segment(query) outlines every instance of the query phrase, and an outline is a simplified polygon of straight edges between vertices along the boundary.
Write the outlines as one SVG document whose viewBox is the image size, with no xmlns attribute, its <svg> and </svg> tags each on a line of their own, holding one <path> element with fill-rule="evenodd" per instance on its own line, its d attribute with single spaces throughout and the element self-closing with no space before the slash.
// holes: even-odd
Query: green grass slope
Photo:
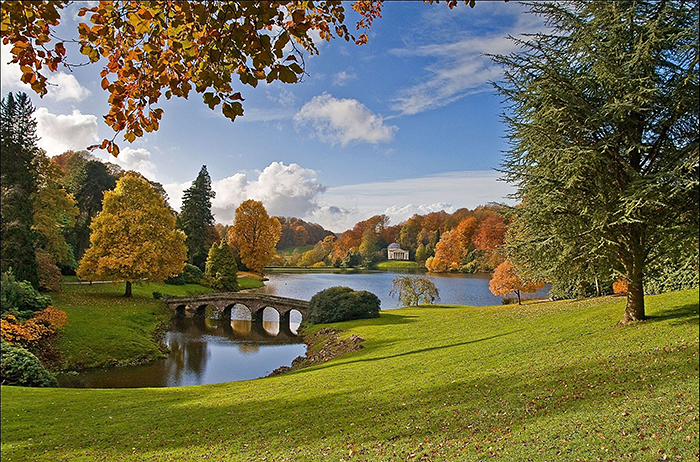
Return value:
<svg viewBox="0 0 700 462">
<path fill-rule="evenodd" d="M 63 284 L 61 293 L 51 295 L 53 306 L 68 313 L 68 323 L 55 343 L 56 348 L 61 352 L 61 367 L 67 369 L 77 369 L 119 364 L 125 364 L 149 361 L 164 356 L 152 334 L 161 325 L 171 319 L 172 313 L 162 302 L 153 298 L 152 294 L 155 290 L 165 295 L 182 296 L 213 292 L 208 288 L 194 284 L 176 286 L 154 283 L 133 284 L 133 297 L 129 298 L 123 297 L 124 283 L 104 284 L 97 284 L 90 285 L 79 285 Z"/>
<path fill-rule="evenodd" d="M 418 308 L 383 312 L 380 318 L 337 325 L 366 339 L 365 348 L 321 365 L 270 378 L 208 386 L 161 389 L 128 389 L 102 390 L 2 388 L 2 460 L 276 460 L 483 460 L 493 457 L 509 460 L 698 460 L 698 295 L 696 290 L 647 297 L 650 320 L 623 328 L 613 327 L 622 314 L 625 300 L 616 298 L 534 303 L 523 306 Z"/>
</svg>

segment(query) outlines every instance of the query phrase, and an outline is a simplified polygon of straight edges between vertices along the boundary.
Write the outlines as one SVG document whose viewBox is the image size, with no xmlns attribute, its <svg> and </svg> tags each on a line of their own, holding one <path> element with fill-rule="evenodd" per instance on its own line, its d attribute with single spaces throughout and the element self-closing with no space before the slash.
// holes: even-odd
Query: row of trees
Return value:
<svg viewBox="0 0 700 462">
<path fill-rule="evenodd" d="M 506 221 L 499 206 L 480 206 L 473 210 L 460 209 L 451 214 L 443 211 L 422 215 L 415 215 L 405 222 L 391 226 L 386 215 L 377 215 L 358 223 L 351 229 L 337 236 L 330 233 L 315 244 L 314 248 L 305 252 L 296 251 L 286 258 L 280 256 L 272 261 L 275 265 L 309 267 L 316 266 L 345 267 L 367 266 L 386 259 L 386 250 L 389 244 L 397 241 L 404 250 L 408 250 L 412 260 L 425 264 L 433 272 L 457 271 L 468 272 L 491 271 L 503 260 L 497 252 L 502 245 L 506 231 Z"/>
</svg>

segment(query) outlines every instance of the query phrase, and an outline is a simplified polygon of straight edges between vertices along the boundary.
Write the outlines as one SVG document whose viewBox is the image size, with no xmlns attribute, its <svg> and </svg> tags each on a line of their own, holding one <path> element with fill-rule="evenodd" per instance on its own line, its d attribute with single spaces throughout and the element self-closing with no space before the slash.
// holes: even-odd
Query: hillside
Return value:
<svg viewBox="0 0 700 462">
<path fill-rule="evenodd" d="M 698 460 L 698 294 L 695 290 L 647 297 L 650 320 L 623 328 L 614 327 L 624 308 L 624 298 L 605 298 L 490 307 L 437 307 L 393 310 L 376 319 L 337 324 L 347 332 L 365 338 L 365 348 L 317 366 L 270 378 L 207 386 L 161 389 L 126 389 L 104 390 L 2 388 L 2 461 L 74 459 L 83 460 L 322 460 L 478 460 L 495 457 L 505 460 Z"/>
</svg>

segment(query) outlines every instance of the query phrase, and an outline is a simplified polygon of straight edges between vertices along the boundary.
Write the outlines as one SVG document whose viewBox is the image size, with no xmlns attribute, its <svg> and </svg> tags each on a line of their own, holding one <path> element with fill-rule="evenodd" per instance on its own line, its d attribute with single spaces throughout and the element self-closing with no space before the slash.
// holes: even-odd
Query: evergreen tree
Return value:
<svg viewBox="0 0 700 462">
<path fill-rule="evenodd" d="M 1 268 L 3 272 L 12 267 L 18 280 L 27 280 L 36 288 L 39 283 L 35 250 L 36 238 L 33 227 L 32 199 L 37 190 L 37 182 L 36 173 L 33 167 L 33 160 L 38 151 L 36 131 L 36 121 L 32 116 L 34 109 L 28 96 L 24 93 L 10 94 L 1 101 L 1 154 L 2 158 L 0 179 L 1 201 Z"/>
<path fill-rule="evenodd" d="M 209 250 L 206 265 L 205 278 L 208 285 L 215 289 L 225 291 L 237 291 L 239 287 L 237 279 L 237 273 L 238 267 L 236 259 L 225 240 L 220 243 L 214 243 Z"/>
<path fill-rule="evenodd" d="M 204 271 L 209 249 L 214 240 L 214 220 L 211 210 L 211 200 L 215 195 L 211 188 L 211 180 L 205 165 L 201 170 L 190 188 L 184 192 L 180 217 L 180 227 L 186 234 L 186 245 L 188 249 L 188 261 Z"/>
<path fill-rule="evenodd" d="M 107 165 L 98 160 L 87 160 L 82 166 L 74 195 L 80 212 L 71 236 L 71 240 L 75 248 L 75 253 L 78 260 L 83 256 L 90 243 L 90 225 L 93 219 L 102 209 L 103 198 L 105 191 L 109 191 L 115 188 L 117 180 L 117 176 L 111 173 Z"/>
<path fill-rule="evenodd" d="M 508 124 L 511 147 L 504 164 L 505 179 L 517 185 L 521 205 L 516 209 L 507 244 L 510 261 L 532 275 L 555 281 L 580 270 L 594 277 L 605 271 L 625 277 L 628 282 L 627 305 L 621 323 L 644 319 L 644 283 L 653 265 L 677 266 L 681 257 L 698 269 L 698 115 L 697 2 L 672 1 L 598 2 L 575 1 L 565 3 L 532 3 L 531 11 L 544 17 L 553 30 L 518 40 L 519 52 L 494 58 L 505 67 L 505 83 L 497 87 L 510 103 L 505 118 Z"/>
</svg>

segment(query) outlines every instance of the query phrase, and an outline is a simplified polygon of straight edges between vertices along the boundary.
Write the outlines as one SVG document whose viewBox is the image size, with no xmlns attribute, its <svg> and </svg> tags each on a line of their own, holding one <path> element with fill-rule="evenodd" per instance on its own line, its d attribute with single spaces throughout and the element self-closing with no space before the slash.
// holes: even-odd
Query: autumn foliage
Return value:
<svg viewBox="0 0 700 462">
<path fill-rule="evenodd" d="M 157 281 L 179 274 L 183 269 L 187 256 L 187 250 L 184 244 L 185 234 L 175 228 L 175 217 L 166 206 L 163 199 L 150 185 L 145 179 L 129 174 L 119 180 L 114 191 L 105 192 L 102 211 L 92 222 L 91 226 L 92 233 L 90 237 L 91 245 L 81 260 L 77 273 L 81 279 L 127 280 L 127 291 L 125 295 L 130 296 L 131 283 L 145 279 Z"/>
<path fill-rule="evenodd" d="M 34 316 L 22 324 L 14 315 L 7 315 L 0 319 L 0 335 L 3 341 L 13 345 L 17 345 L 28 348 L 32 348 L 40 342 L 49 338 L 52 336 L 67 323 L 67 316 L 65 312 L 50 306 L 43 310 L 38 312 Z"/>
<path fill-rule="evenodd" d="M 493 273 L 492 278 L 489 283 L 489 289 L 494 295 L 501 296 L 505 296 L 512 293 L 516 294 L 518 300 L 518 304 L 521 304 L 521 292 L 528 293 L 534 293 L 545 285 L 541 282 L 524 282 L 519 278 L 511 264 L 506 260 L 495 269 Z"/>
<path fill-rule="evenodd" d="M 260 273 L 276 254 L 275 248 L 281 234 L 281 226 L 277 218 L 268 216 L 262 202 L 253 200 L 246 200 L 236 209 L 233 227 L 228 230 L 228 241 L 238 249 L 241 261 L 251 271 Z"/>
<path fill-rule="evenodd" d="M 66 43 L 77 42 L 88 63 L 105 63 L 100 73 L 102 89 L 109 93 L 109 112 L 103 119 L 116 132 L 124 132 L 124 139 L 130 142 L 148 132 L 158 130 L 163 110 L 156 106 L 162 96 L 187 98 L 192 89 L 201 94 L 204 103 L 212 109 L 220 106 L 224 116 L 232 120 L 244 114 L 240 85 L 256 86 L 260 82 L 296 83 L 305 74 L 301 49 L 315 55 L 318 51 L 313 39 L 315 34 L 325 41 L 335 37 L 361 44 L 368 40 L 364 32 L 355 38 L 345 24 L 345 8 L 342 1 L 308 2 L 271 1 L 267 2 L 155 1 L 151 2 L 105 1 L 81 7 L 77 16 L 88 21 L 78 23 L 76 38 L 64 42 L 55 34 L 65 7 L 72 2 L 59 0 L 43 2 L 2 1 L 2 44 L 11 44 L 12 62 L 20 64 L 23 80 L 42 96 L 47 93 L 47 79 L 44 68 L 54 73 L 61 65 L 66 66 Z M 361 1 L 352 6 L 361 18 L 356 27 L 367 32 L 375 18 L 381 17 L 381 2 Z M 120 150 L 113 140 L 104 139 L 100 146 L 116 156 Z"/>
<path fill-rule="evenodd" d="M 628 284 L 627 280 L 623 278 L 619 278 L 614 282 L 612 286 L 613 292 L 615 294 L 627 294 L 628 290 Z"/>
</svg>

